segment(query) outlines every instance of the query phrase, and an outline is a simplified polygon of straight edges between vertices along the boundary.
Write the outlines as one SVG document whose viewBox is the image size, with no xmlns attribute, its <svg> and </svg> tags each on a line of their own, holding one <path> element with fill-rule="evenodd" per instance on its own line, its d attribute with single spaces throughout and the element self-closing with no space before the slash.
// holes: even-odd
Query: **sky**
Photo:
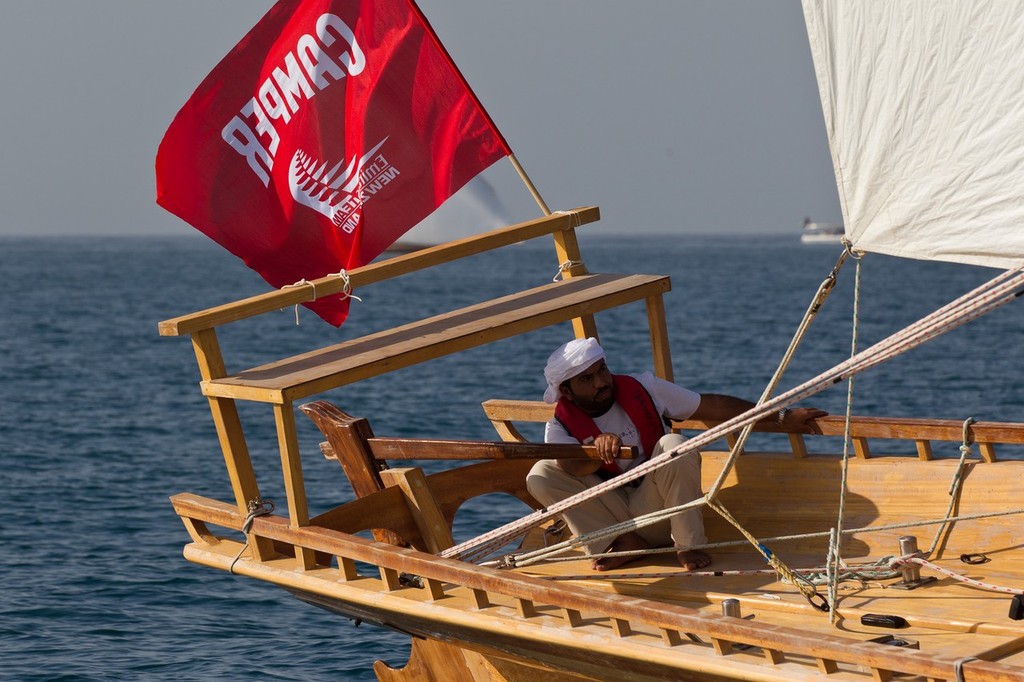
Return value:
<svg viewBox="0 0 1024 682">
<path fill-rule="evenodd" d="M 420 0 L 419 4 L 551 209 L 600 205 L 602 222 L 588 231 L 611 233 L 797 233 L 805 215 L 828 223 L 842 219 L 799 0 L 644 0 L 626 3 L 601 0 Z M 175 235 L 196 231 L 155 204 L 154 157 L 164 130 L 201 80 L 273 4 L 270 0 L 39 0 L 4 4 L 0 33 L 0 86 L 4 94 L 0 115 L 0 235 Z M 534 218 L 539 210 L 506 161 L 500 161 L 492 179 L 513 218 Z"/>
</svg>

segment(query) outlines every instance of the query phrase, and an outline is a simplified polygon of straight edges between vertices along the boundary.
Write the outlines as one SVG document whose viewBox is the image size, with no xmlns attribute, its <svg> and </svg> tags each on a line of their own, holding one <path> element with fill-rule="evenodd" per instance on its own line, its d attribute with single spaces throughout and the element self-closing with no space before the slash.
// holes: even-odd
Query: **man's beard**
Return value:
<svg viewBox="0 0 1024 682">
<path fill-rule="evenodd" d="M 591 416 L 600 416 L 606 413 L 613 406 L 615 401 L 614 390 L 610 388 L 605 391 L 599 392 L 593 400 L 580 398 L 574 394 L 573 399 L 577 406 L 586 413 Z"/>
</svg>

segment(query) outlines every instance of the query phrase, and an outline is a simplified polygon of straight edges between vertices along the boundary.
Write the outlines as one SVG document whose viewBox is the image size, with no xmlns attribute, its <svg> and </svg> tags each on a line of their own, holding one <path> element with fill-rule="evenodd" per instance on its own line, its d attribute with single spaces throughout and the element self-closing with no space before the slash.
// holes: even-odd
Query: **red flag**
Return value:
<svg viewBox="0 0 1024 682">
<path fill-rule="evenodd" d="M 471 179 L 510 151 L 412 0 L 280 0 L 207 77 L 173 120 L 159 147 L 156 160 L 157 202 L 231 251 L 276 288 L 353 268 L 371 261 Z M 347 303 L 336 296 L 309 305 L 327 321 L 339 326 L 347 315 Z"/>
</svg>

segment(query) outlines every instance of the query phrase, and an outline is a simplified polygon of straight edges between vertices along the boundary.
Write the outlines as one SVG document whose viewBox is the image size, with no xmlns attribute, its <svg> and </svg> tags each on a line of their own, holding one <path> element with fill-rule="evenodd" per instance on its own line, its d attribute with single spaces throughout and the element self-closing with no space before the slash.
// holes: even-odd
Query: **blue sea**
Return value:
<svg viewBox="0 0 1024 682">
<path fill-rule="evenodd" d="M 231 501 L 226 473 L 188 338 L 160 338 L 158 321 L 267 290 L 261 279 L 203 237 L 168 238 L 9 238 L 0 240 L 0 381 L 0 475 L 3 511 L 0 527 L 0 678 L 15 680 L 372 680 L 374 659 L 401 667 L 409 652 L 405 637 L 323 612 L 269 585 L 187 563 L 180 553 L 188 537 L 167 498 L 183 490 Z M 674 285 L 666 300 L 676 380 L 698 391 L 731 393 L 756 400 L 816 290 L 839 256 L 840 246 L 802 246 L 796 236 L 595 237 L 582 232 L 581 243 L 590 271 L 670 274 Z M 479 402 L 497 397 L 538 399 L 543 389 L 542 367 L 549 352 L 572 334 L 566 324 L 333 391 L 325 396 L 347 412 L 368 418 L 377 435 L 495 439 Z M 349 323 L 334 330 L 303 308 L 297 326 L 292 308 L 224 327 L 219 334 L 230 371 L 552 280 L 557 264 L 549 242 L 540 240 L 359 290 Z M 1024 306 L 1018 302 L 856 378 L 853 405 L 856 414 L 1006 421 L 1024 421 L 1020 371 L 1024 363 Z M 994 275 L 993 270 L 868 256 L 863 262 L 858 343 L 863 348 Z M 782 384 L 797 385 L 848 356 L 851 342 L 854 264 L 850 261 Z M 633 372 L 650 368 L 650 349 L 642 303 L 597 316 L 612 370 Z M 300 414 L 300 445 L 314 514 L 351 497 L 339 465 L 320 457 L 316 429 Z M 241 413 L 263 494 L 284 505 L 272 413 L 263 405 L 243 405 Z M 508 502 L 479 501 L 460 513 L 455 533 L 459 541 L 510 519 L 523 510 Z M 845 410 L 844 384 L 806 401 L 837 414 Z M 957 456 L 955 444 L 935 447 L 939 456 Z"/>
</svg>

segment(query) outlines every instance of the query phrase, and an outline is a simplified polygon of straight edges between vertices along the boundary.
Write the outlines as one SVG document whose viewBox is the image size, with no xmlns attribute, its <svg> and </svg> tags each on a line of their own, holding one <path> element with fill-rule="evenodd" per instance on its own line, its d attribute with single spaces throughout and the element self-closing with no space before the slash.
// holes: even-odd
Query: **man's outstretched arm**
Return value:
<svg viewBox="0 0 1024 682">
<path fill-rule="evenodd" d="M 695 419 L 720 422 L 725 421 L 741 414 L 753 408 L 756 404 L 744 399 L 722 394 L 701 394 L 701 400 L 698 408 L 690 417 Z M 788 431 L 800 433 L 813 433 L 817 431 L 813 423 L 814 419 L 828 415 L 825 411 L 815 408 L 793 408 L 784 410 L 783 419 L 779 421 L 779 413 L 775 412 L 760 422 L 764 424 L 778 424 Z"/>
</svg>

